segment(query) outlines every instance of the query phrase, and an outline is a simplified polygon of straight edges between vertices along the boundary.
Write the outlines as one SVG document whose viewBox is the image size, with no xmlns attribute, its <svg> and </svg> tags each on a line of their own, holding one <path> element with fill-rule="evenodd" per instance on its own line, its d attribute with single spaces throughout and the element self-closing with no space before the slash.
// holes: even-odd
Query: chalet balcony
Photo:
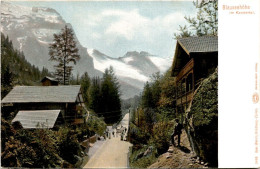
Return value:
<svg viewBox="0 0 260 169">
<path fill-rule="evenodd" d="M 186 103 L 188 104 L 191 100 L 193 96 L 193 90 L 192 90 L 190 91 L 189 91 L 181 95 L 177 96 L 176 105 L 180 105 Z"/>
<path fill-rule="evenodd" d="M 81 113 L 83 112 L 77 111 L 79 112 L 75 112 L 71 111 L 73 112 L 67 112 L 67 115 L 64 116 L 66 122 L 69 123 L 76 125 L 77 124 L 83 124 L 85 122 L 85 118 L 83 114 Z"/>
<path fill-rule="evenodd" d="M 192 58 L 182 69 L 177 76 L 176 79 L 177 82 L 181 81 L 181 79 L 182 79 L 193 70 L 194 64 L 194 59 Z"/>
<path fill-rule="evenodd" d="M 84 118 L 77 118 L 76 120 L 75 118 L 73 124 L 83 124 L 84 122 Z"/>
</svg>

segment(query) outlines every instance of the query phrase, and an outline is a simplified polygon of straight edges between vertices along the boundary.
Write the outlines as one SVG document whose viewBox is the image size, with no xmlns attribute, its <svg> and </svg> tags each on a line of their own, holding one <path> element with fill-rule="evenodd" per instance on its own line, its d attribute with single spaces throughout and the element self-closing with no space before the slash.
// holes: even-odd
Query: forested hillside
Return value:
<svg viewBox="0 0 260 169">
<path fill-rule="evenodd" d="M 174 80 L 171 76 L 171 72 L 169 69 L 164 75 L 154 74 L 151 81 L 146 83 L 143 90 L 138 108 L 130 113 L 132 114 L 130 129 L 130 142 L 133 144 L 132 153 L 130 157 L 130 167 L 140 167 L 145 168 L 155 162 L 158 156 L 163 153 L 167 151 L 170 143 L 170 135 L 172 131 L 174 122 L 173 119 L 175 119 L 176 115 L 173 108 L 174 104 L 175 91 Z"/>
<path fill-rule="evenodd" d="M 84 137 L 90 137 L 96 134 L 102 135 L 106 129 L 106 125 L 102 119 L 97 117 L 92 111 L 90 117 L 85 125 L 75 126 L 69 124 L 65 124 L 57 127 L 53 130 L 47 129 L 41 129 L 31 130 L 23 129 L 20 122 L 11 122 L 16 112 L 11 112 L 8 108 L 6 109 L 2 108 L 1 129 L 1 148 L 2 152 L 1 157 L 1 166 L 6 167 L 51 168 L 59 167 L 64 168 L 74 168 L 79 167 L 86 155 L 84 152 L 84 148 L 81 144 L 86 138 Z M 15 85 L 41 85 L 40 80 L 46 75 L 51 76 L 51 74 L 48 70 L 44 68 L 40 70 L 36 67 L 30 64 L 25 58 L 24 54 L 13 47 L 12 41 L 11 41 L 1 33 L 1 51 L 2 55 L 1 60 L 1 98 L 5 97 Z M 84 92 L 86 93 L 90 84 L 88 76 L 86 72 L 80 79 L 78 76 L 76 80 L 71 79 L 69 83 L 81 84 Z"/>
<path fill-rule="evenodd" d="M 130 129 L 130 142 L 133 143 L 133 147 L 131 151 L 130 160 L 130 167 L 140 167 L 145 168 L 156 162 L 159 156 L 167 152 L 171 142 L 171 135 L 177 119 L 181 121 L 181 116 L 176 113 L 174 102 L 176 88 L 174 84 L 175 79 L 171 77 L 170 70 L 163 75 L 155 74 L 153 77 L 152 81 L 146 83 L 141 98 L 138 108 L 130 113 L 132 114 Z M 200 159 L 208 162 L 209 166 L 217 166 L 217 141 L 218 107 L 217 109 L 218 101 L 217 95 L 218 87 L 218 73 L 217 69 L 214 73 L 200 83 L 200 86 L 194 94 L 194 99 L 190 108 L 191 111 L 185 114 L 183 124 L 186 131 L 182 131 L 188 136 L 185 136 L 186 142 L 189 137 L 189 143 L 187 147 L 181 147 L 180 150 L 189 152 L 193 150 L 190 147 L 193 147 L 195 152 Z M 177 162 L 171 159 L 184 158 L 179 154 L 172 153 L 173 158 L 167 159 L 169 163 L 163 163 L 159 165 L 166 168 L 171 167 L 181 166 L 182 162 L 177 160 Z M 159 164 L 151 166 L 158 168 Z M 189 164 L 182 166 L 185 167 L 189 167 Z"/>
<path fill-rule="evenodd" d="M 44 76 L 49 75 L 50 77 L 50 74 L 46 68 L 44 68 L 40 70 L 36 67 L 35 66 L 30 64 L 25 58 L 24 53 L 15 49 L 14 48 L 11 40 L 9 40 L 8 36 L 6 37 L 1 32 L 1 98 L 2 98 L 11 90 L 13 86 L 18 85 L 39 85 L 41 80 Z"/>
</svg>

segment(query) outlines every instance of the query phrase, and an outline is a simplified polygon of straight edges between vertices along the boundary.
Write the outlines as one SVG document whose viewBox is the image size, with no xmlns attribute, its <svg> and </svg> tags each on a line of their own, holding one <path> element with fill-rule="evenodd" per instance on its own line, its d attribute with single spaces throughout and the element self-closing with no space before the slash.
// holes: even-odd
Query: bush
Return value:
<svg viewBox="0 0 260 169">
<path fill-rule="evenodd" d="M 152 151 L 152 153 L 150 155 L 144 156 L 143 155 L 145 151 L 146 151 L 149 146 L 145 146 L 142 148 L 137 150 L 131 149 L 130 148 L 130 152 L 133 152 L 130 155 L 129 159 L 130 163 L 130 167 L 137 168 L 146 168 L 156 161 L 156 156 L 157 152 L 156 151 Z"/>
<path fill-rule="evenodd" d="M 81 156 L 81 147 L 79 141 L 78 142 L 79 133 L 83 133 L 83 129 L 78 127 L 77 131 L 73 130 L 72 128 L 66 127 L 59 128 L 57 132 L 49 129 L 36 129 L 32 130 L 24 129 L 20 129 L 18 124 L 12 125 L 3 119 L 2 118 L 1 129 L 1 134 L 2 140 L 1 144 L 2 148 L 1 161 L 2 166 L 7 167 L 21 167 L 40 168 L 44 167 L 47 168 L 66 167 L 71 168 L 75 167 L 74 164 L 76 164 L 78 160 L 77 156 Z"/>
<path fill-rule="evenodd" d="M 150 138 L 149 142 L 153 144 L 157 149 L 158 154 L 160 154 L 164 153 L 168 150 L 170 141 L 170 136 L 172 131 L 173 125 L 166 119 L 156 123 L 153 127 L 151 140 Z"/>
<path fill-rule="evenodd" d="M 191 107 L 191 111 L 186 115 L 188 118 L 186 122 L 190 124 L 186 127 L 187 133 L 190 138 L 193 147 L 197 155 L 201 157 L 203 160 L 208 161 L 211 166 L 217 166 L 218 162 L 218 68 L 214 73 L 204 80 L 202 82 L 196 93 Z"/>
<path fill-rule="evenodd" d="M 101 135 L 103 135 L 105 131 L 107 126 L 105 122 L 104 123 L 104 119 L 93 115 L 91 115 L 84 129 L 88 131 L 88 136 L 91 136 L 95 134 L 95 133 Z"/>
<path fill-rule="evenodd" d="M 130 142 L 134 144 L 134 145 L 143 144 L 147 144 L 148 141 L 150 137 L 150 133 L 146 132 L 145 132 L 136 126 L 135 124 L 131 123 L 130 124 L 130 128 L 129 132 L 130 136 Z"/>
<path fill-rule="evenodd" d="M 7 167 L 33 167 L 35 164 L 36 163 L 32 160 L 37 158 L 35 157 L 37 156 L 34 150 L 29 146 L 25 144 L 21 143 L 21 141 L 17 140 L 16 141 L 12 135 L 6 143 L 5 149 L 2 150 L 1 158 L 1 162 L 2 166 Z"/>
<path fill-rule="evenodd" d="M 58 132 L 59 137 L 57 145 L 58 147 L 60 157 L 67 161 L 68 162 L 72 164 L 76 164 L 77 160 L 76 156 L 80 156 L 80 154 L 82 150 L 78 141 L 77 138 L 76 132 L 67 128 L 61 128 Z"/>
<path fill-rule="evenodd" d="M 32 147 L 32 149 L 36 152 L 37 156 L 34 160 L 35 162 L 35 166 L 38 167 L 55 167 L 60 166 L 61 162 L 61 158 L 58 155 L 58 148 L 56 144 L 56 139 L 54 131 L 52 131 L 48 129 L 38 129 L 33 131 L 23 130 L 23 129 L 19 131 L 19 136 L 15 138 L 20 138 L 18 137 L 23 138 L 25 144 L 27 144 Z"/>
<path fill-rule="evenodd" d="M 39 168 L 44 167 L 55 167 L 60 166 L 61 162 L 61 158 L 58 156 L 57 151 L 55 135 L 53 131 L 45 129 L 31 130 L 25 130 L 23 129 L 15 130 L 14 126 L 10 125 L 7 121 L 2 120 L 3 123 L 1 124 L 2 128 L 2 155 L 1 153 L 2 161 L 2 166 L 9 167 L 35 167 Z"/>
</svg>

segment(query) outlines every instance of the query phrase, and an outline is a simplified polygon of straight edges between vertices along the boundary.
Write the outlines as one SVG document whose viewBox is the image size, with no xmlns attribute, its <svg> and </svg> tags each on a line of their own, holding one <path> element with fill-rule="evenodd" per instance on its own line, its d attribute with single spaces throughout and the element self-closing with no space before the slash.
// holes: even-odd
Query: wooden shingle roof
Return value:
<svg viewBox="0 0 260 169">
<path fill-rule="evenodd" d="M 12 89 L 11 92 L 9 92 L 7 96 L 3 98 L 2 103 L 53 103 L 51 102 L 58 103 L 72 103 L 76 102 L 78 94 L 79 94 L 80 90 L 80 85 L 70 85 L 68 86 L 17 86 Z"/>
<path fill-rule="evenodd" d="M 60 110 L 34 110 L 32 111 L 19 111 L 15 117 L 12 121 L 12 123 L 18 121 L 20 122 L 23 127 L 24 128 L 28 129 L 39 128 L 53 128 L 56 121 L 60 112 Z"/>
<path fill-rule="evenodd" d="M 218 37 L 216 36 L 204 36 L 200 37 L 192 37 L 180 38 L 177 40 L 178 42 L 185 51 L 187 54 L 201 52 L 217 52 L 218 50 Z"/>
<path fill-rule="evenodd" d="M 57 82 L 59 81 L 55 78 L 49 77 L 50 76 L 45 76 L 41 81 L 42 83 L 45 79 L 49 79 L 51 81 Z"/>
</svg>

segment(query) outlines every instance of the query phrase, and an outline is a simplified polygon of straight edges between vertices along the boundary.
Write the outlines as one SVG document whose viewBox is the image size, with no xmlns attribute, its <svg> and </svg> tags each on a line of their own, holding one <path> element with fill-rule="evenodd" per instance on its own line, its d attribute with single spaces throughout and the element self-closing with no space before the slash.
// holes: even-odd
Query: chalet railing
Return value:
<svg viewBox="0 0 260 169">
<path fill-rule="evenodd" d="M 77 105 L 76 108 L 77 111 L 82 111 L 83 109 L 84 108 L 80 105 Z"/>
<path fill-rule="evenodd" d="M 176 78 L 176 80 L 177 82 L 181 80 L 183 76 L 185 76 L 194 66 L 194 59 L 192 58 L 183 68 L 179 73 Z"/>
<path fill-rule="evenodd" d="M 193 94 L 193 90 L 189 91 L 181 95 L 177 96 L 177 99 L 176 104 L 178 105 L 189 102 L 190 101 L 191 101 Z"/>
<path fill-rule="evenodd" d="M 83 124 L 84 123 L 84 119 L 82 118 L 78 118 L 80 119 L 74 119 L 74 124 Z"/>
<path fill-rule="evenodd" d="M 72 124 L 81 124 L 85 122 L 85 116 L 84 118 L 82 114 L 77 114 L 77 112 L 73 113 L 70 112 L 70 113 L 64 116 L 66 122 Z"/>
</svg>

